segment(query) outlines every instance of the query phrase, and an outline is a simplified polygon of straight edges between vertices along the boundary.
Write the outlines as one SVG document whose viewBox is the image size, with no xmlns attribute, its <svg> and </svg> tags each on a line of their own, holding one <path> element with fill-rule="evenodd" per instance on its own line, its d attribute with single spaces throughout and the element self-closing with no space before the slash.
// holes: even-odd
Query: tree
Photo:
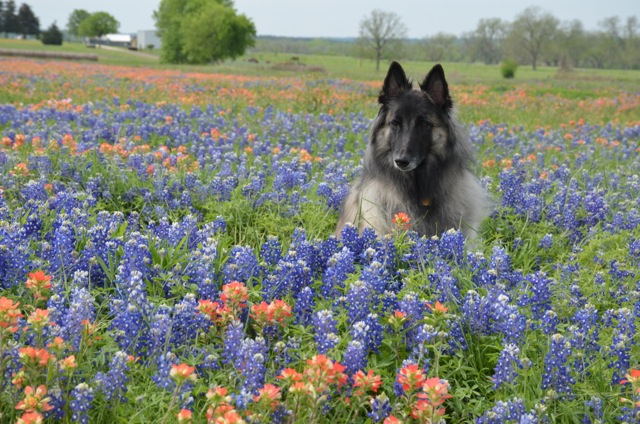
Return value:
<svg viewBox="0 0 640 424">
<path fill-rule="evenodd" d="M 0 0 L 0 33 L 4 33 L 4 4 L 2 0 Z"/>
<path fill-rule="evenodd" d="M 486 19 L 481 19 L 472 35 L 471 49 L 473 57 L 481 59 L 485 64 L 491 64 L 500 63 L 503 57 L 503 43 L 508 30 L 508 24 L 499 18 L 490 18 Z"/>
<path fill-rule="evenodd" d="M 398 52 L 402 45 L 402 41 L 406 36 L 406 27 L 401 21 L 399 16 L 392 12 L 386 12 L 379 10 L 373 10 L 370 16 L 363 18 L 360 24 L 360 41 L 366 50 L 371 51 L 376 61 L 376 71 L 379 71 L 380 62 L 383 57 L 387 57 L 391 52 Z"/>
<path fill-rule="evenodd" d="M 440 32 L 432 37 L 424 38 L 423 43 L 424 49 L 426 53 L 426 59 L 431 62 L 452 61 L 460 60 L 461 54 L 458 44 L 458 40 L 456 36 L 452 34 L 448 34 L 443 32 Z"/>
<path fill-rule="evenodd" d="M 91 15 L 89 12 L 83 9 L 74 9 L 70 15 L 68 21 L 67 25 L 67 29 L 70 34 L 74 36 L 79 36 L 78 30 L 81 23 Z"/>
<path fill-rule="evenodd" d="M 62 45 L 63 40 L 63 36 L 61 32 L 54 21 L 47 30 L 41 33 L 41 40 L 43 44 L 52 45 Z"/>
<path fill-rule="evenodd" d="M 563 70 L 567 70 L 574 66 L 579 66 L 583 65 L 587 57 L 587 53 L 589 49 L 587 37 L 581 21 L 577 20 L 561 24 L 559 30 L 557 39 L 552 48 L 553 54 L 553 61 L 559 64 Z"/>
<path fill-rule="evenodd" d="M 6 5 L 3 11 L 2 22 L 3 20 L 3 29 L 5 33 L 19 33 L 20 29 L 19 24 L 16 13 L 16 6 L 14 0 L 9 0 Z"/>
<path fill-rule="evenodd" d="M 92 37 L 100 37 L 106 34 L 115 33 L 117 32 L 120 25 L 118 21 L 113 16 L 106 12 L 96 12 L 80 22 L 78 29 L 78 35 Z"/>
<path fill-rule="evenodd" d="M 35 15 L 29 5 L 23 3 L 20 7 L 17 16 L 18 24 L 19 22 L 20 31 L 25 38 L 29 35 L 37 36 L 40 31 L 40 24 L 39 20 Z"/>
<path fill-rule="evenodd" d="M 530 60 L 535 71 L 539 59 L 556 35 L 557 33 L 559 22 L 554 16 L 547 12 L 543 12 L 539 7 L 529 7 L 522 12 L 513 23 L 509 35 L 510 43 L 513 50 L 516 55 L 523 55 L 521 49 L 524 49 L 524 53 Z"/>
<path fill-rule="evenodd" d="M 253 46 L 255 42 L 256 30 L 252 21 L 243 14 L 237 14 L 230 0 L 162 0 L 158 10 L 153 13 L 159 35 L 162 40 L 162 51 L 161 58 L 163 62 L 201 64 L 218 61 L 228 58 L 234 58 L 243 54 L 247 47 Z"/>
</svg>

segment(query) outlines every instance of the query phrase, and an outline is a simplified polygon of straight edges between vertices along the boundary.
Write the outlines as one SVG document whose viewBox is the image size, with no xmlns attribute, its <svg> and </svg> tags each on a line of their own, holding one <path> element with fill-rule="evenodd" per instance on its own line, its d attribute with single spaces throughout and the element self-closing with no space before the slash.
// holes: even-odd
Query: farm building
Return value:
<svg viewBox="0 0 640 424">
<path fill-rule="evenodd" d="M 162 44 L 161 38 L 158 35 L 157 30 L 139 30 L 137 33 L 137 45 L 138 49 L 146 49 L 151 47 L 155 49 L 160 49 Z"/>
</svg>

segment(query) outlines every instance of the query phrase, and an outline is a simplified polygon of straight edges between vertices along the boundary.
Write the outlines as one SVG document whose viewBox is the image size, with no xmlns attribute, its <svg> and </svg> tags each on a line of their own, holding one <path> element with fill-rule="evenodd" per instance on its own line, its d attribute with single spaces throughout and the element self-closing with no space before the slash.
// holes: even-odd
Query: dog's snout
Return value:
<svg viewBox="0 0 640 424">
<path fill-rule="evenodd" d="M 409 166 L 410 162 L 409 160 L 403 159 L 395 159 L 395 163 L 397 167 L 401 169 L 405 169 Z"/>
</svg>

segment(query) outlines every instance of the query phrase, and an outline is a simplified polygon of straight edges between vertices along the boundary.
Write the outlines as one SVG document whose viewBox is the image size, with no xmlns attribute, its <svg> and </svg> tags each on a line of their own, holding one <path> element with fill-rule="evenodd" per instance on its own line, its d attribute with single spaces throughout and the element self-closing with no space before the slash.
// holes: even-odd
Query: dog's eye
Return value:
<svg viewBox="0 0 640 424">
<path fill-rule="evenodd" d="M 430 122 L 426 120 L 420 120 L 419 125 L 420 127 L 425 128 L 433 128 L 434 125 Z"/>
<path fill-rule="evenodd" d="M 401 121 L 397 119 L 393 119 L 390 123 L 391 127 L 395 129 L 396 129 L 401 127 Z"/>
</svg>

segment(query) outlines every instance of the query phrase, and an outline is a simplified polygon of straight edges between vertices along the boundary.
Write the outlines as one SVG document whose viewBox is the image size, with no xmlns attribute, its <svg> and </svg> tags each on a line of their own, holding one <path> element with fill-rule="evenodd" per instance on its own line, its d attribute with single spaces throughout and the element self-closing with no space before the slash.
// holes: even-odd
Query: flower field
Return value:
<svg viewBox="0 0 640 424">
<path fill-rule="evenodd" d="M 461 233 L 451 230 L 431 239 L 412 233 L 404 215 L 396 217 L 396 232 L 382 237 L 346 226 L 340 241 L 333 235 L 340 203 L 359 169 L 381 82 L 298 78 L 247 77 L 168 70 L 0 59 L 0 372 L 0 423 L 64 422 L 325 423 L 569 423 L 640 422 L 640 129 L 640 92 L 603 86 L 586 92 L 559 87 L 559 82 L 532 82 L 500 87 L 478 83 L 450 87 L 477 154 L 477 171 L 495 203 L 495 213 L 482 224 L 482 241 L 467 247 Z"/>
</svg>

